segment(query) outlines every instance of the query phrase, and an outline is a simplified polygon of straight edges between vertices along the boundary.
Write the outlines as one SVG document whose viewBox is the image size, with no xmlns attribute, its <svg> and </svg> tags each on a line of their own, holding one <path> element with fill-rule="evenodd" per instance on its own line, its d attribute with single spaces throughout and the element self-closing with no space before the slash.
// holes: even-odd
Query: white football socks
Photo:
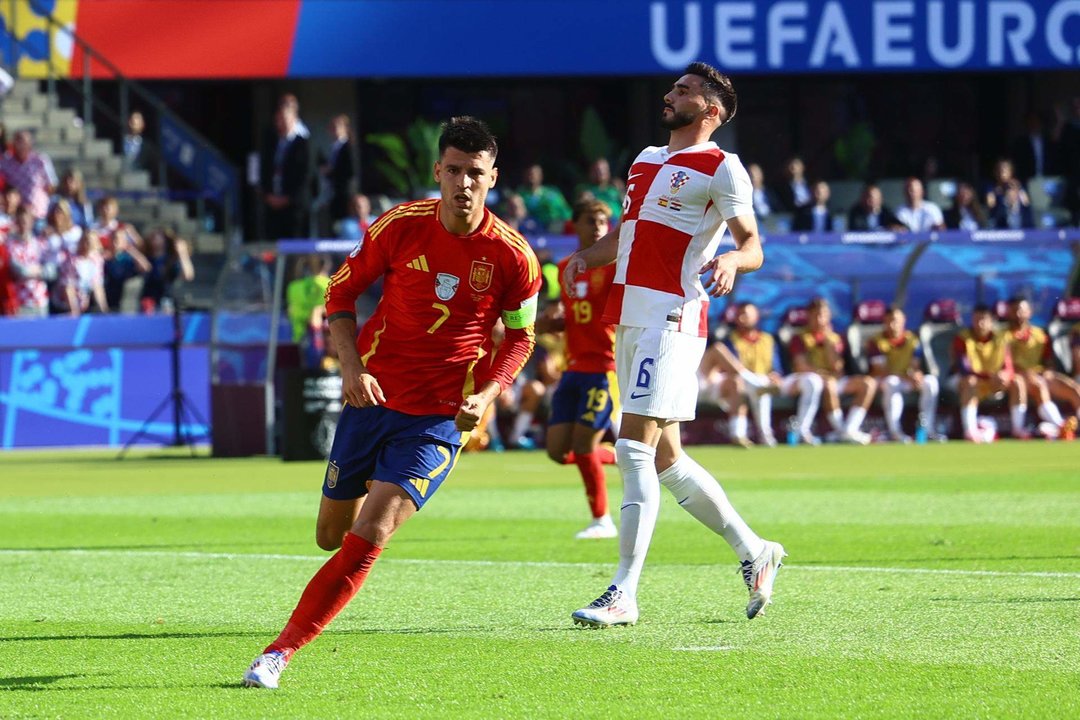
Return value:
<svg viewBox="0 0 1080 720">
<path fill-rule="evenodd" d="M 1018 404 L 1010 407 L 1010 413 L 1012 425 L 1012 433 L 1015 435 L 1021 432 L 1025 429 L 1027 408 L 1027 404 Z"/>
<path fill-rule="evenodd" d="M 637 441 L 620 439 L 615 444 L 616 457 L 623 481 L 623 497 L 620 517 L 619 562 L 613 583 L 631 598 L 635 598 L 642 569 L 655 526 L 660 504 L 659 482 L 655 466 L 655 448 Z"/>
<path fill-rule="evenodd" d="M 819 407 L 821 397 L 824 387 L 824 380 L 815 373 L 801 373 L 798 378 L 799 396 L 797 407 L 797 422 L 800 433 L 805 435 L 811 432 L 813 422 Z"/>
<path fill-rule="evenodd" d="M 673 465 L 659 474 L 659 481 L 673 493 L 680 506 L 707 527 L 723 537 L 732 548 L 741 561 L 754 561 L 764 549 L 764 541 L 751 530 L 734 509 L 720 485 L 711 474 L 684 452 Z"/>
<path fill-rule="evenodd" d="M 1060 428 L 1064 423 L 1064 419 L 1056 405 L 1051 401 L 1045 401 L 1038 406 L 1038 416 L 1043 420 L 1051 423 Z"/>
<path fill-rule="evenodd" d="M 866 417 L 867 410 L 861 406 L 853 406 L 849 409 L 845 429 L 849 433 L 854 433 L 859 431 Z"/>
<path fill-rule="evenodd" d="M 903 396 L 901 388 L 901 377 L 893 375 L 883 378 L 881 383 L 883 408 L 889 433 L 895 437 L 901 435 L 900 421 L 903 411 Z"/>
</svg>

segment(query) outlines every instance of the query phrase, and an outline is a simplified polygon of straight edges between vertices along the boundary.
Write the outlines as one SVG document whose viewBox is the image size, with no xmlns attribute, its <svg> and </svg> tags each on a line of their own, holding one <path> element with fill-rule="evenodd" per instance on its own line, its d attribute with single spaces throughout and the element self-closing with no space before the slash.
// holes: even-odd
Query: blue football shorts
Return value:
<svg viewBox="0 0 1080 720">
<path fill-rule="evenodd" d="M 613 373 L 589 373 L 566 371 L 562 376 L 552 398 L 549 425 L 554 425 L 573 422 L 601 430 L 609 426 L 611 416 L 614 410 L 618 392 Z"/>
<path fill-rule="evenodd" d="M 463 433 L 455 427 L 454 417 L 438 415 L 409 415 L 379 406 L 359 409 L 346 404 L 339 419 L 323 484 L 323 494 L 330 499 L 347 500 L 359 498 L 367 493 L 369 481 L 376 480 L 392 483 L 404 489 L 419 508 L 433 495 L 454 468 L 462 446 Z"/>
</svg>

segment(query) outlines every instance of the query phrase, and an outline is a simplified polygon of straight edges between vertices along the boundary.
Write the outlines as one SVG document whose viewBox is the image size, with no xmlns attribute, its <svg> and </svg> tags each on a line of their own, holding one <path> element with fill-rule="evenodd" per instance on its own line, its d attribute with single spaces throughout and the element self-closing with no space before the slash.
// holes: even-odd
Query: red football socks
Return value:
<svg viewBox="0 0 1080 720">
<path fill-rule="evenodd" d="M 598 452 L 593 452 L 588 454 L 576 456 L 575 460 L 583 479 L 591 511 L 594 518 L 603 517 L 608 511 L 608 505 L 605 478 L 603 467 Z"/>
<path fill-rule="evenodd" d="M 600 445 L 595 448 L 594 452 L 600 459 L 601 465 L 613 465 L 617 464 L 615 452 L 611 446 L 607 445 Z M 577 458 L 574 452 L 571 451 L 564 456 L 562 464 L 568 465 L 577 463 Z"/>
<path fill-rule="evenodd" d="M 320 569 L 307 585 L 297 606 L 281 634 L 264 652 L 279 651 L 288 658 L 300 648 L 318 636 L 359 590 L 372 566 L 383 549 L 350 532 L 345 534 L 342 546 Z"/>
</svg>

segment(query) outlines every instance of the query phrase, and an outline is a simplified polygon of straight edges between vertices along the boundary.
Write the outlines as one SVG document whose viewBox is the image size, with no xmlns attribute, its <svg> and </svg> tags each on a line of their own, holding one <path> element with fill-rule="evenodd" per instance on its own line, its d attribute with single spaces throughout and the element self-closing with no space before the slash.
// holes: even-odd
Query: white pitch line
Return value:
<svg viewBox="0 0 1080 720">
<path fill-rule="evenodd" d="M 0 556 L 66 555 L 74 556 L 162 557 L 213 560 L 273 560 L 315 562 L 325 562 L 330 556 L 254 553 L 233 553 L 182 551 L 155 551 L 63 548 L 59 549 L 0 549 Z M 785 565 L 784 569 L 791 571 L 885 574 L 915 574 L 1037 578 L 1080 578 L 1080 572 L 963 570 L 959 569 L 850 566 Z M 489 567 L 520 567 L 601 569 L 613 567 L 614 563 L 585 563 L 542 561 L 512 561 L 386 558 L 379 563 L 431 565 L 447 565 Z M 665 567 L 694 568 L 705 568 L 714 566 L 695 564 L 669 564 Z"/>
</svg>

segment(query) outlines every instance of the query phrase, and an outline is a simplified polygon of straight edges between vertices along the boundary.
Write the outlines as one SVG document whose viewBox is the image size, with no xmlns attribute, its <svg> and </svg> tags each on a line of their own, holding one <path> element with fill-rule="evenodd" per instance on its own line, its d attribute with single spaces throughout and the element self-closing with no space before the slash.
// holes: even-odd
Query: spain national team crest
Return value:
<svg viewBox="0 0 1080 720">
<path fill-rule="evenodd" d="M 690 178 L 689 174 L 684 171 L 680 170 L 672 174 L 670 189 L 672 194 L 677 194 L 682 187 L 687 184 Z"/>
<path fill-rule="evenodd" d="M 472 264 L 469 278 L 469 282 L 472 289 L 477 292 L 484 292 L 489 288 L 492 282 L 494 267 L 492 263 L 483 262 L 474 260 Z"/>
<path fill-rule="evenodd" d="M 447 301 L 454 297 L 458 289 L 460 283 L 460 279 L 454 275 L 446 273 L 437 273 L 435 280 L 435 291 L 437 296 L 440 300 Z"/>
</svg>

